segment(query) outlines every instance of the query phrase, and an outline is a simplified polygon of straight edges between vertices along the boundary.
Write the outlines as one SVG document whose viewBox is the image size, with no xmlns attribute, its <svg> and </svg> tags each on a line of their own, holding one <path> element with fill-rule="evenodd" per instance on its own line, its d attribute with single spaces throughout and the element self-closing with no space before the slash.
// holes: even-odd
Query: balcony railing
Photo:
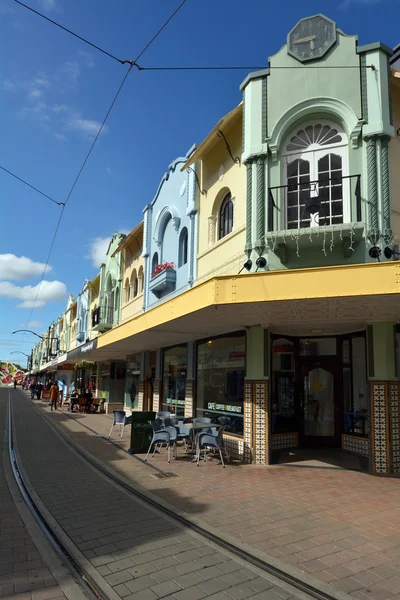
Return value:
<svg viewBox="0 0 400 600">
<path fill-rule="evenodd" d="M 307 181 L 305 176 L 300 176 L 300 181 L 281 186 L 269 187 L 268 200 L 268 232 L 279 230 L 294 229 L 323 226 L 338 225 L 352 221 L 362 222 L 361 176 L 358 174 L 349 176 L 339 176 L 328 178 L 321 178 L 316 181 Z M 354 218 L 350 218 L 351 211 L 355 210 Z M 276 224 L 279 219 L 280 225 Z"/>
<path fill-rule="evenodd" d="M 113 307 L 109 306 L 99 306 L 98 308 L 92 311 L 92 328 L 99 331 L 104 331 L 112 328 L 113 324 Z"/>
</svg>

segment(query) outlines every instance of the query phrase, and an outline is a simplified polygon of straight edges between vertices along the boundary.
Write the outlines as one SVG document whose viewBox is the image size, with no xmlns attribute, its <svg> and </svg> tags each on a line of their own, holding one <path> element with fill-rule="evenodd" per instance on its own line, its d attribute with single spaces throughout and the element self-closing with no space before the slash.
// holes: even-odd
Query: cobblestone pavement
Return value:
<svg viewBox="0 0 400 600">
<path fill-rule="evenodd" d="M 4 598 L 13 598 L 13 600 L 30 600 L 65 599 L 65 596 L 41 556 L 19 513 L 6 482 L 2 458 L 0 458 L 0 597 L 4 600 Z M 0 437 L 3 447 L 5 442 L 3 437 L 6 419 L 6 412 L 8 393 L 8 389 L 0 391 Z"/>
<path fill-rule="evenodd" d="M 400 598 L 400 479 L 374 477 L 365 473 L 334 468 L 318 462 L 303 466 L 230 466 L 223 470 L 217 460 L 200 464 L 199 469 L 186 458 L 182 449 L 179 459 L 168 465 L 165 452 L 150 460 L 150 465 L 179 474 L 179 479 L 157 480 L 152 469 L 125 452 L 129 446 L 130 427 L 127 427 L 121 442 L 116 427 L 111 438 L 112 444 L 107 439 L 113 416 L 100 414 L 87 415 L 83 414 L 73 415 L 57 412 L 49 416 L 87 451 L 128 479 L 215 528 L 215 532 L 222 531 L 280 561 L 333 586 L 357 598 L 382 600 Z M 47 411 L 47 406 L 38 402 L 42 410 Z"/>
<path fill-rule="evenodd" d="M 68 447 L 28 401 L 20 392 L 13 402 L 18 454 L 34 489 L 71 540 L 96 569 L 117 596 L 130 600 L 154 600 L 161 598 L 168 600 L 198 600 L 205 598 L 212 600 L 237 600 L 247 598 L 251 600 L 288 600 L 294 596 L 291 588 L 254 569 L 179 525 L 174 521 L 125 492 L 102 476 Z"/>
</svg>

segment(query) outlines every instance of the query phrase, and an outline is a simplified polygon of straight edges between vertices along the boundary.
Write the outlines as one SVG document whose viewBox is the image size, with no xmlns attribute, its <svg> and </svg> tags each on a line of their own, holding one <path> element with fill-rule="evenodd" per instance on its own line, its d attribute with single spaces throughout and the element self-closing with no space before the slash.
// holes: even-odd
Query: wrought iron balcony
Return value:
<svg viewBox="0 0 400 600">
<path fill-rule="evenodd" d="M 103 332 L 112 328 L 113 324 L 113 307 L 109 306 L 99 306 L 98 308 L 92 311 L 92 329 L 96 331 Z"/>
<path fill-rule="evenodd" d="M 361 222 L 362 218 L 361 195 L 361 176 L 358 174 L 349 176 L 323 177 L 316 181 L 307 181 L 308 176 L 300 176 L 296 182 L 291 182 L 286 185 L 269 188 L 268 203 L 268 232 L 279 230 L 289 230 L 312 227 L 338 225 L 353 222 Z M 280 221 L 278 227 L 276 221 Z M 350 218 L 351 213 L 355 216 Z"/>
</svg>

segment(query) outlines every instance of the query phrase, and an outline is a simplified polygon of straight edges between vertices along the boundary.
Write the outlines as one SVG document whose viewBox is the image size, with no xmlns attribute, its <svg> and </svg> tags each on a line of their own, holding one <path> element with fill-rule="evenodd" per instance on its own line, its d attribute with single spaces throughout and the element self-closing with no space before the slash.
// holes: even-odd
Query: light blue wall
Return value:
<svg viewBox="0 0 400 600">
<path fill-rule="evenodd" d="M 196 181 L 193 171 L 180 171 L 194 150 L 194 146 L 185 157 L 180 157 L 170 164 L 168 170 L 163 177 L 153 201 L 144 208 L 144 231 L 143 254 L 145 259 L 144 304 L 145 310 L 183 291 L 193 284 L 196 274 L 197 235 L 198 219 L 198 201 Z M 159 298 L 150 290 L 150 284 L 152 277 L 152 266 L 153 256 L 157 252 L 159 259 L 159 263 L 174 262 L 176 273 L 176 285 L 174 290 L 167 293 Z M 185 227 L 188 233 L 188 242 L 187 263 L 179 267 L 179 250 L 181 233 Z M 193 165 L 194 171 L 197 165 Z"/>
<path fill-rule="evenodd" d="M 78 318 L 77 335 L 77 347 L 83 343 L 87 340 L 88 336 L 88 322 L 89 318 L 88 309 L 89 311 L 88 302 L 89 290 L 88 288 L 89 280 L 85 280 L 82 290 L 84 290 L 78 295 L 77 302 L 77 314 Z M 83 332 L 83 336 L 80 339 L 79 334 Z"/>
</svg>

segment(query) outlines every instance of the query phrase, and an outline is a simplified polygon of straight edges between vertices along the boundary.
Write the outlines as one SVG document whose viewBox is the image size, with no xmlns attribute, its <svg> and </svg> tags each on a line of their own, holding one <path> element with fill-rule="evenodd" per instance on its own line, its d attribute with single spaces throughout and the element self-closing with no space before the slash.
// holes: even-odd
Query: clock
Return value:
<svg viewBox="0 0 400 600">
<path fill-rule="evenodd" d="M 287 47 L 288 54 L 292 56 L 301 62 L 315 60 L 324 56 L 336 42 L 336 24 L 330 19 L 321 14 L 300 20 L 298 23 L 288 34 Z"/>
</svg>

